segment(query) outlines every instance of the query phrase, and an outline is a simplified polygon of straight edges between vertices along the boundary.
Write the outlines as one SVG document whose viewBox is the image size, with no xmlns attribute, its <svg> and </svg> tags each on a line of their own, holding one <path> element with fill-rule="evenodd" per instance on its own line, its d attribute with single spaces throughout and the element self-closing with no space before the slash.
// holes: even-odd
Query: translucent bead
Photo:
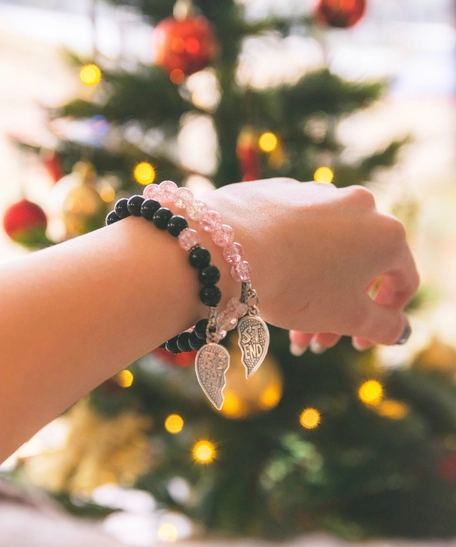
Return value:
<svg viewBox="0 0 456 547">
<path fill-rule="evenodd" d="M 200 224 L 203 230 L 207 232 L 213 232 L 221 227 L 221 217 L 216 211 L 210 210 L 203 214 L 200 220 Z"/>
<path fill-rule="evenodd" d="M 193 194 L 188 188 L 182 187 L 177 190 L 175 194 L 175 198 L 174 202 L 177 208 L 184 209 L 188 208 L 192 204 L 194 199 Z"/>
<path fill-rule="evenodd" d="M 206 213 L 208 210 L 208 206 L 203 202 L 201 200 L 195 199 L 192 204 L 188 206 L 187 211 L 187 212 L 189 216 L 192 220 L 198 221 L 201 219 L 202 215 Z"/>
<path fill-rule="evenodd" d="M 199 236 L 197 232 L 193 229 L 187 228 L 180 233 L 178 237 L 178 242 L 180 247 L 184 250 L 189 251 L 193 247 L 199 244 L 200 242 Z"/>
<path fill-rule="evenodd" d="M 238 321 L 236 317 L 235 317 L 227 311 L 223 311 L 219 314 L 218 319 L 218 326 L 220 330 L 229 331 L 234 329 L 237 325 Z"/>
<path fill-rule="evenodd" d="M 227 331 L 226 330 L 222 330 L 217 333 L 218 339 L 218 341 L 220 341 L 226 337 L 227 333 Z"/>
<path fill-rule="evenodd" d="M 248 305 L 240 301 L 239 298 L 233 298 L 228 301 L 226 311 L 238 319 L 242 317 L 247 313 L 248 309 Z"/>
<path fill-rule="evenodd" d="M 160 187 L 156 184 L 148 184 L 150 185 L 146 186 L 143 192 L 143 197 L 146 199 L 153 199 L 157 201 L 161 202 L 162 194 Z"/>
<path fill-rule="evenodd" d="M 162 196 L 162 203 L 174 203 L 176 193 L 178 188 L 177 184 L 170 180 L 162 181 L 159 186 Z"/>
<path fill-rule="evenodd" d="M 229 225 L 223 224 L 219 228 L 212 232 L 212 239 L 215 244 L 220 247 L 225 247 L 233 243 L 234 239 L 234 231 Z"/>
<path fill-rule="evenodd" d="M 242 247 L 239 243 L 235 242 L 231 244 L 224 247 L 223 252 L 224 259 L 229 263 L 234 265 L 242 260 L 243 255 L 243 251 Z"/>
<path fill-rule="evenodd" d="M 232 266 L 231 273 L 234 280 L 240 282 L 249 281 L 251 278 L 251 267 L 247 261 L 241 261 Z"/>
</svg>

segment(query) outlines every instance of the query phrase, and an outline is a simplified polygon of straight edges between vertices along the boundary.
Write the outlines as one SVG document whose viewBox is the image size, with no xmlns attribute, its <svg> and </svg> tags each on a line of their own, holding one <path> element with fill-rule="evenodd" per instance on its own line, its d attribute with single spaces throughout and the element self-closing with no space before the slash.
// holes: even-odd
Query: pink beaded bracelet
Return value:
<svg viewBox="0 0 456 547">
<path fill-rule="evenodd" d="M 251 377 L 261 364 L 266 356 L 269 343 L 269 332 L 266 324 L 259 315 L 257 295 L 251 284 L 251 268 L 248 262 L 243 259 L 243 249 L 240 243 L 234 241 L 234 231 L 229 225 L 223 224 L 219 213 L 210 209 L 202 200 L 195 199 L 191 190 L 185 187 L 179 187 L 173 181 L 167 180 L 158 184 L 151 184 L 145 188 L 143 194 L 145 198 L 155 199 L 161 203 L 173 204 L 178 209 L 184 209 L 189 218 L 199 223 L 202 230 L 209 233 L 215 245 L 223 249 L 223 257 L 231 267 L 231 274 L 234 280 L 242 283 L 241 297 L 232 299 L 228 302 L 227 309 L 219 314 L 217 318 L 217 330 L 221 340 L 228 331 L 238 327 L 239 337 L 239 343 L 242 353 L 242 361 L 246 369 L 247 378 Z M 178 238 L 180 247 L 188 251 L 193 247 L 200 244 L 200 238 L 198 232 L 190 227 L 181 232 Z"/>
</svg>

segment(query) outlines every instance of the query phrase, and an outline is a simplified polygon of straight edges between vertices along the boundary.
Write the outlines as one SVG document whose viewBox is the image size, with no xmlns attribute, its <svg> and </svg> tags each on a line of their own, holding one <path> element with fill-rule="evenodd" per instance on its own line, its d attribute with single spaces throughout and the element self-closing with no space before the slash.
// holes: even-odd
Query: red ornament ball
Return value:
<svg viewBox="0 0 456 547">
<path fill-rule="evenodd" d="M 366 10 L 366 0 L 320 0 L 316 10 L 316 17 L 319 22 L 333 27 L 342 28 L 348 28 L 354 26 L 363 16 Z"/>
<path fill-rule="evenodd" d="M 177 354 L 173 354 L 169 353 L 166 349 L 162 348 L 157 348 L 152 352 L 154 356 L 158 357 L 161 362 L 180 368 L 186 368 L 191 366 L 194 364 L 196 356 L 197 351 L 188 352 Z"/>
<path fill-rule="evenodd" d="M 47 240 L 45 233 L 47 226 L 47 218 L 45 213 L 39 205 L 25 199 L 23 199 L 18 202 L 10 206 L 6 211 L 3 218 L 3 227 L 8 236 L 14 241 L 29 247 L 38 247 L 44 245 Z"/>
<path fill-rule="evenodd" d="M 215 58 L 217 51 L 217 43 L 212 26 L 208 20 L 202 16 L 190 17 L 180 20 L 173 18 L 168 18 L 160 22 L 154 30 L 153 40 L 156 53 L 155 64 L 162 67 L 169 72 L 172 80 L 176 83 L 180 83 L 184 77 L 192 74 L 208 66 Z"/>
</svg>

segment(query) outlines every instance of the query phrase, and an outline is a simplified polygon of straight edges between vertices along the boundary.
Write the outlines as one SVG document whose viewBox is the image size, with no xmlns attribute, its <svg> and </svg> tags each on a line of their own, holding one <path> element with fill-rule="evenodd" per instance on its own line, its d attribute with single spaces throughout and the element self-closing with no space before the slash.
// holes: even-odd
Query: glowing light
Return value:
<svg viewBox="0 0 456 547">
<path fill-rule="evenodd" d="M 281 399 L 282 395 L 282 385 L 278 382 L 273 384 L 266 388 L 260 396 L 260 403 L 261 407 L 267 409 L 271 409 L 277 406 L 277 405 Z"/>
<path fill-rule="evenodd" d="M 380 403 L 383 396 L 383 387 L 378 381 L 374 380 L 370 380 L 363 383 L 359 388 L 358 393 L 360 400 L 366 404 L 371 405 L 377 405 Z"/>
<path fill-rule="evenodd" d="M 170 414 L 166 419 L 164 423 L 164 426 L 167 431 L 172 434 L 176 434 L 181 432 L 183 428 L 184 424 L 184 421 L 180 415 L 174 414 Z"/>
<path fill-rule="evenodd" d="M 170 523 L 164 523 L 159 527 L 158 532 L 159 539 L 165 542 L 175 542 L 178 537 L 178 532 L 176 526 Z"/>
<path fill-rule="evenodd" d="M 303 427 L 307 429 L 314 429 L 320 424 L 321 420 L 321 416 L 318 410 L 314 408 L 307 408 L 301 413 L 300 418 L 300 422 Z"/>
<path fill-rule="evenodd" d="M 231 418 L 238 418 L 243 417 L 245 413 L 245 409 L 243 404 L 239 397 L 235 394 L 229 391 L 225 391 L 224 396 L 224 402 L 221 410 L 222 414 L 223 414 Z"/>
<path fill-rule="evenodd" d="M 377 413 L 382 416 L 388 418 L 398 420 L 402 419 L 409 413 L 410 409 L 408 405 L 400 401 L 394 400 L 385 400 L 380 403 L 376 409 Z"/>
<path fill-rule="evenodd" d="M 130 371 L 125 369 L 125 370 L 120 371 L 116 376 L 116 380 L 119 385 L 124 388 L 127 388 L 131 386 L 134 380 L 134 376 Z"/>
<path fill-rule="evenodd" d="M 90 86 L 95 85 L 100 82 L 101 78 L 101 70 L 97 65 L 93 64 L 89 64 L 82 67 L 79 74 L 80 79 L 85 85 Z"/>
<path fill-rule="evenodd" d="M 101 199 L 107 203 L 111 203 L 115 198 L 116 194 L 114 189 L 110 186 L 104 186 L 100 191 L 100 195 Z"/>
<path fill-rule="evenodd" d="M 328 167 L 322 166 L 317 169 L 314 174 L 314 180 L 317 182 L 322 183 L 326 183 L 328 184 L 332 182 L 334 178 L 334 172 Z"/>
<path fill-rule="evenodd" d="M 156 175 L 155 170 L 151 164 L 147 162 L 141 162 L 136 165 L 133 173 L 135 180 L 142 185 L 146 185 L 152 183 L 154 180 Z"/>
<path fill-rule="evenodd" d="M 261 150 L 268 153 L 273 151 L 277 148 L 278 142 L 276 135 L 270 132 L 266 132 L 261 135 L 259 139 L 258 144 Z"/>
<path fill-rule="evenodd" d="M 173 69 L 170 73 L 170 79 L 173 83 L 177 84 L 181 84 L 184 80 L 185 76 L 184 72 L 180 69 Z"/>
<path fill-rule="evenodd" d="M 215 456 L 215 447 L 211 442 L 207 441 L 198 441 L 193 448 L 193 456 L 195 460 L 199 463 L 206 464 L 210 463 L 214 460 Z"/>
</svg>

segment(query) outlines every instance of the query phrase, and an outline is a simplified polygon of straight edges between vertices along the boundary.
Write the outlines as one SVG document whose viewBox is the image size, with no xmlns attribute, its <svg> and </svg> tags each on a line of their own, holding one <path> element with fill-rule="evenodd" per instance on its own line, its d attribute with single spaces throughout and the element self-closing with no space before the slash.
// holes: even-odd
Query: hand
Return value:
<svg viewBox="0 0 456 547">
<path fill-rule="evenodd" d="M 222 216 L 223 221 L 233 227 L 237 240 L 243 245 L 246 257 L 253 269 L 252 280 L 260 298 L 261 316 L 271 324 L 302 333 L 291 337 L 297 343 L 308 343 L 316 332 L 318 343 L 325 346 L 334 345 L 341 335 L 352 336 L 357 347 L 367 347 L 372 343 L 395 344 L 401 338 L 409 323 L 403 311 L 418 287 L 419 279 L 411 253 L 406 241 L 405 230 L 398 220 L 377 210 L 371 192 L 364 188 L 356 186 L 340 189 L 330 185 L 276 178 L 272 179 L 231 185 L 204 195 L 203 199 Z M 368 290 L 380 276 L 382 281 L 374 300 L 368 294 Z"/>
</svg>

